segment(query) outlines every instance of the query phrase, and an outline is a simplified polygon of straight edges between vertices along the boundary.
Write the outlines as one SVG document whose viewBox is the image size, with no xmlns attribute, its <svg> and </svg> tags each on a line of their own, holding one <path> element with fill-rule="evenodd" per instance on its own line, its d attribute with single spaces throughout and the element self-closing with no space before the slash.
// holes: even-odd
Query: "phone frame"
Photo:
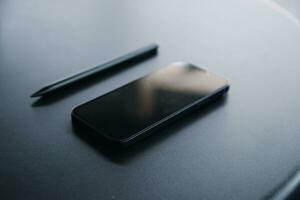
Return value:
<svg viewBox="0 0 300 200">
<path fill-rule="evenodd" d="M 229 90 L 230 86 L 227 80 L 227 84 L 194 102 L 189 104 L 175 112 L 167 116 L 139 131 L 124 139 L 118 139 L 108 136 L 108 134 L 103 133 L 98 129 L 94 127 L 83 119 L 83 118 L 78 115 L 77 110 L 81 107 L 94 101 L 109 93 L 113 92 L 133 82 L 143 78 L 144 76 L 140 78 L 132 81 L 113 90 L 91 100 L 79 105 L 72 109 L 71 115 L 73 123 L 80 123 L 94 132 L 103 137 L 114 144 L 124 147 L 134 143 L 139 140 L 147 136 L 153 132 L 169 124 L 173 121 L 178 119 L 189 112 L 194 110 L 200 106 L 217 97 L 221 96 Z"/>
</svg>

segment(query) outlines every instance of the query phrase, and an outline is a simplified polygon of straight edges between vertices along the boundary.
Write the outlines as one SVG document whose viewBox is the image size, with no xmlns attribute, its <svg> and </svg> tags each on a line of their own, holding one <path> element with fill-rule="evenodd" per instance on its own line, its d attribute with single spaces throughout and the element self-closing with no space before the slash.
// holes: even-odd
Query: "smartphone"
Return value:
<svg viewBox="0 0 300 200">
<path fill-rule="evenodd" d="M 72 120 L 91 129 L 105 139 L 117 145 L 126 146 L 139 140 L 187 113 L 197 108 L 206 102 L 223 94 L 229 89 L 229 83 L 226 79 L 208 72 L 207 71 L 187 62 L 176 62 L 151 73 L 143 77 L 76 107 L 72 112 Z"/>
</svg>

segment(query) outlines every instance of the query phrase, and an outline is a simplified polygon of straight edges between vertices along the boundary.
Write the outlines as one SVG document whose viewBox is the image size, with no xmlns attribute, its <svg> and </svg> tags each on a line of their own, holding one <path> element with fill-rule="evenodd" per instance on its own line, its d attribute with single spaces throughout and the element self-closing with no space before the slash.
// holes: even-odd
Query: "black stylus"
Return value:
<svg viewBox="0 0 300 200">
<path fill-rule="evenodd" d="M 31 97 L 36 97 L 45 95 L 53 92 L 57 90 L 65 87 L 81 80 L 89 77 L 99 73 L 105 70 L 116 67 L 122 65 L 127 64 L 131 62 L 138 61 L 139 59 L 143 59 L 156 53 L 158 48 L 158 44 L 152 43 L 154 44 L 151 44 L 119 57 L 103 63 L 97 66 L 77 73 L 63 78 L 49 84 L 43 87 L 36 92 L 31 95 Z"/>
</svg>

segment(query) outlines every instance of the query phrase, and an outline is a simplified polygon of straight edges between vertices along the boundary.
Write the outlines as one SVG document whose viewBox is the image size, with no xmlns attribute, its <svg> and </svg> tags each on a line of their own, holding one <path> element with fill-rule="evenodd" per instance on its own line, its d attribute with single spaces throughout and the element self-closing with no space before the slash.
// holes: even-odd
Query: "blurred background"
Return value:
<svg viewBox="0 0 300 200">
<path fill-rule="evenodd" d="M 133 0 L 74 0 L 1 0 L 0 5 L 0 194 L 7 199 L 172 199 L 262 199 L 269 195 L 299 167 L 300 161 L 299 89 L 300 81 L 300 2 L 296 0 L 229 0 L 225 1 L 209 0 L 191 0 L 179 1 L 153 0 L 149 1 Z M 70 112 L 77 105 L 96 97 L 168 64 L 180 60 L 187 61 L 230 79 L 231 87 L 226 101 L 186 120 L 161 133 L 129 150 L 116 159 L 89 144 L 75 135 L 71 125 Z M 77 88 L 73 88 L 49 99 L 42 101 L 28 98 L 32 93 L 49 82 L 121 55 L 155 41 L 160 45 L 159 54 L 153 58 Z"/>
</svg>

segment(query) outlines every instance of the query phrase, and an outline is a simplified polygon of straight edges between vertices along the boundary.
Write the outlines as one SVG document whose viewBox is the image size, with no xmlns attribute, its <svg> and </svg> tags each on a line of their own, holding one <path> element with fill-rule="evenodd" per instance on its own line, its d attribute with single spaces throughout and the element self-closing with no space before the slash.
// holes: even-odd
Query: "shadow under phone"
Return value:
<svg viewBox="0 0 300 200">
<path fill-rule="evenodd" d="M 97 152 L 104 156 L 107 159 L 112 162 L 119 164 L 125 164 L 133 160 L 138 155 L 156 145 L 158 145 L 166 139 L 179 132 L 187 126 L 196 120 L 201 120 L 199 119 L 206 117 L 210 113 L 216 110 L 220 107 L 225 105 L 227 100 L 227 95 L 226 93 L 221 96 L 208 102 L 203 106 L 193 111 L 184 117 L 165 127 L 154 133 L 150 136 L 126 148 L 122 148 L 113 144 L 109 141 L 93 131 L 89 127 L 84 126 L 80 123 L 76 123 L 76 121 L 73 121 L 73 131 L 75 135 L 85 142 Z"/>
</svg>

